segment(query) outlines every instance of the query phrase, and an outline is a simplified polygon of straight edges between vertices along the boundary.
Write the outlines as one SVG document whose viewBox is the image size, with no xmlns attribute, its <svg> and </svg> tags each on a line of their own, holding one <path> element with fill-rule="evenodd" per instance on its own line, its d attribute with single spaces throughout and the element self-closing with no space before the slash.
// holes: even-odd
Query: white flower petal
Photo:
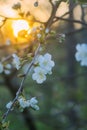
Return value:
<svg viewBox="0 0 87 130">
<path fill-rule="evenodd" d="M 84 44 L 79 45 L 81 44 L 77 44 L 76 48 L 77 52 L 76 51 L 75 57 L 77 61 L 80 61 L 81 66 L 87 66 L 87 44 L 83 43 Z"/>
<path fill-rule="evenodd" d="M 36 98 L 37 97 L 32 97 L 34 98 L 31 98 L 29 102 L 30 102 L 30 106 L 36 110 L 39 110 L 39 106 L 37 105 L 38 101 Z"/>
<path fill-rule="evenodd" d="M 45 70 L 39 67 L 37 67 L 33 70 L 36 72 L 32 74 L 32 79 L 35 80 L 36 80 L 36 82 L 40 84 L 41 83 L 43 83 L 46 79 L 45 73 L 46 74 Z"/>
<path fill-rule="evenodd" d="M 10 102 L 6 104 L 6 108 L 9 109 L 10 109 L 11 105 L 12 105 L 12 101 L 10 101 Z"/>
<path fill-rule="evenodd" d="M 18 70 L 20 69 L 20 63 L 21 65 L 20 60 L 20 58 L 15 54 L 11 55 L 13 56 L 13 63 L 14 67 Z"/>
</svg>

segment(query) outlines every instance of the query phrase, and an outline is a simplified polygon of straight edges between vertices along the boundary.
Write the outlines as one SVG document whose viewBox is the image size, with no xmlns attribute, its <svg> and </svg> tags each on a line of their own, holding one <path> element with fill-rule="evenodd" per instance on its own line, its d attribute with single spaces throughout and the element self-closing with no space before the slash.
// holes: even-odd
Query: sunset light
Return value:
<svg viewBox="0 0 87 130">
<path fill-rule="evenodd" d="M 17 37 L 18 37 L 20 33 L 21 37 L 23 35 L 25 35 L 26 38 L 26 36 L 29 32 L 30 26 L 29 28 L 29 23 L 25 20 L 16 20 L 14 21 L 13 21 L 12 25 L 14 36 Z"/>
</svg>

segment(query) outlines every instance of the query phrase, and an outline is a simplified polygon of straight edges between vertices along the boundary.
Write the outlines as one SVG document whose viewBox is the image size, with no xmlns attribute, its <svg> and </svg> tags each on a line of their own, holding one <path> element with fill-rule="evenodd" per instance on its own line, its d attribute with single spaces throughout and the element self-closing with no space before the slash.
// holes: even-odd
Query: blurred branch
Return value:
<svg viewBox="0 0 87 130">
<path fill-rule="evenodd" d="M 54 22 L 58 22 L 56 21 L 61 20 L 69 22 L 81 24 L 85 26 L 86 27 L 87 27 L 87 23 L 86 23 L 82 21 L 71 19 L 64 18 L 60 17 L 54 17 L 56 18 Z"/>
<path fill-rule="evenodd" d="M 75 29 L 71 31 L 64 33 L 66 36 L 77 33 L 86 29 L 87 28 L 83 28 L 79 29 Z"/>
</svg>

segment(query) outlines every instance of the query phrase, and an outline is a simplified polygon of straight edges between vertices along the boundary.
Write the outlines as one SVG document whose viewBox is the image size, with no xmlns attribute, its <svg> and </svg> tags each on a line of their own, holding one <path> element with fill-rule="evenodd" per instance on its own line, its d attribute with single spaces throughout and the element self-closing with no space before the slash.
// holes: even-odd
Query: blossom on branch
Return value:
<svg viewBox="0 0 87 130">
<path fill-rule="evenodd" d="M 20 60 L 20 58 L 15 54 L 12 55 L 13 59 L 13 63 L 14 67 L 18 70 L 20 69 L 20 63 L 21 65 Z"/>
<path fill-rule="evenodd" d="M 18 99 L 19 106 L 23 109 L 30 107 L 36 110 L 39 110 L 39 106 L 37 105 L 38 101 L 37 101 L 36 97 L 31 98 L 30 100 L 26 100 L 24 97 L 20 96 Z"/>
<path fill-rule="evenodd" d="M 48 34 L 50 30 L 48 29 L 50 28 L 46 28 L 45 33 Z"/>
<path fill-rule="evenodd" d="M 81 66 L 87 66 L 87 44 L 83 43 L 84 44 L 79 45 L 81 44 L 77 44 L 76 47 L 77 53 L 76 51 L 75 57 L 77 61 L 80 61 Z"/>
<path fill-rule="evenodd" d="M 36 63 L 37 65 L 39 65 L 34 68 L 34 72 L 32 76 L 32 79 L 35 80 L 36 80 L 36 82 L 40 84 L 44 82 L 46 79 L 46 74 L 52 74 L 52 68 L 53 68 L 55 64 L 54 61 L 51 60 L 51 55 L 48 53 L 47 52 L 44 56 L 40 55 L 38 57 Z"/>
<path fill-rule="evenodd" d="M 7 109 L 10 109 L 12 105 L 12 101 L 11 101 L 7 103 L 6 106 Z"/>
<path fill-rule="evenodd" d="M 39 110 L 39 106 L 37 105 L 38 101 L 36 98 L 37 97 L 34 97 L 30 99 L 29 102 L 29 107 L 30 105 L 33 109 L 38 110 Z"/>
<path fill-rule="evenodd" d="M 43 83 L 46 79 L 46 75 L 45 77 L 46 72 L 44 71 L 45 70 L 39 67 L 35 67 L 34 72 L 32 76 L 32 79 L 38 81 L 36 82 L 40 84 Z"/>
<path fill-rule="evenodd" d="M 28 103 L 27 102 L 23 97 L 19 97 L 18 100 L 20 107 L 24 109 L 24 108 L 28 107 Z"/>
<path fill-rule="evenodd" d="M 44 56 L 40 55 L 38 58 L 38 62 L 40 66 L 40 67 L 44 69 L 46 73 L 49 73 L 51 71 L 55 64 L 54 61 L 51 60 L 51 55 L 48 53 L 47 52 Z"/>
</svg>

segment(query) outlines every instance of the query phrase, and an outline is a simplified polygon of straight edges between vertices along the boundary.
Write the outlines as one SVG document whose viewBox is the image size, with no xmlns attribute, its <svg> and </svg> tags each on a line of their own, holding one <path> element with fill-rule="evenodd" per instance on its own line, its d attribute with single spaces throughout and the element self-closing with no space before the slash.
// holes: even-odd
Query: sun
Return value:
<svg viewBox="0 0 87 130">
<path fill-rule="evenodd" d="M 14 37 L 15 35 L 16 39 L 19 35 L 20 33 L 20 35 L 24 35 L 25 38 L 27 33 L 28 34 L 29 34 L 30 28 L 29 23 L 25 20 L 16 20 L 14 21 L 13 21 L 12 25 Z M 25 34 L 25 32 L 26 32 L 26 33 Z"/>
</svg>

